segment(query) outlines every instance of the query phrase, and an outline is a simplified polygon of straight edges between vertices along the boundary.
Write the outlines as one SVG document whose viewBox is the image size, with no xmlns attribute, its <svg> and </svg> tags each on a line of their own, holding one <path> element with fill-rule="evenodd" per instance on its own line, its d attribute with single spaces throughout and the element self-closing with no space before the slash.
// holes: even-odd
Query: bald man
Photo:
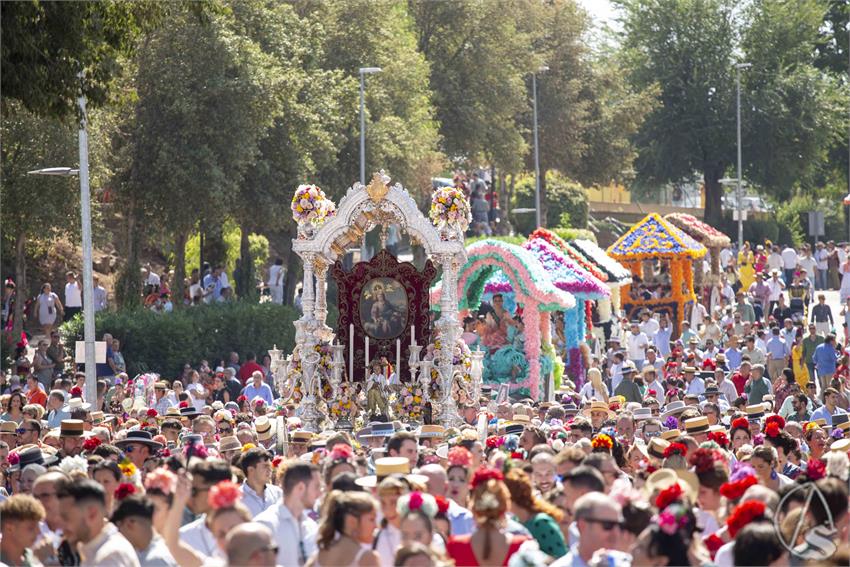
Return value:
<svg viewBox="0 0 850 567">
<path fill-rule="evenodd" d="M 276 544 L 272 540 L 272 532 L 268 527 L 257 522 L 247 522 L 237 526 L 228 533 L 226 541 L 226 549 L 228 560 L 228 565 L 232 566 L 261 567 L 275 567 L 278 549 Z"/>
</svg>

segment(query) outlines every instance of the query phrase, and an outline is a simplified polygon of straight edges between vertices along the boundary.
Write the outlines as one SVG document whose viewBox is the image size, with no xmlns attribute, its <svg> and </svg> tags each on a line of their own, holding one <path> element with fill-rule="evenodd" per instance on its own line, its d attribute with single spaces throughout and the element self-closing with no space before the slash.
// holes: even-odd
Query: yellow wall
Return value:
<svg viewBox="0 0 850 567">
<path fill-rule="evenodd" d="M 592 187 L 587 189 L 588 200 L 592 202 L 621 203 L 631 203 L 630 192 L 624 186 L 612 184 L 605 187 Z"/>
</svg>

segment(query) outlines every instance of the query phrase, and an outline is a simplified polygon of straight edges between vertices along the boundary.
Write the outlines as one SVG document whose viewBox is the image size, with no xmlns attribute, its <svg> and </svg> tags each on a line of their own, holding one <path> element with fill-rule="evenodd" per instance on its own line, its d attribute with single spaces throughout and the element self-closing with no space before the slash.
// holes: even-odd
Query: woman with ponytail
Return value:
<svg viewBox="0 0 850 567">
<path fill-rule="evenodd" d="M 378 567 L 381 561 L 378 553 L 371 549 L 374 533 L 377 527 L 377 512 L 375 500 L 366 492 L 346 492 L 334 490 L 327 496 L 322 512 L 317 539 L 318 554 L 312 557 L 305 565 L 312 567 L 347 565 L 366 567 Z"/>
<path fill-rule="evenodd" d="M 537 540 L 541 551 L 554 558 L 558 558 L 566 554 L 567 550 L 563 534 L 560 529 L 558 522 L 563 518 L 563 513 L 554 506 L 534 495 L 531 481 L 527 473 L 521 469 L 516 468 L 509 471 L 505 478 L 505 483 L 510 492 L 511 502 L 511 511 L 516 517 L 529 531 L 533 538 Z"/>
<path fill-rule="evenodd" d="M 505 484 L 503 475 L 498 470 L 482 467 L 473 476 L 470 486 L 470 496 L 471 510 L 476 521 L 477 529 L 472 535 L 451 537 L 447 546 L 447 552 L 457 566 L 507 565 L 511 557 L 528 538 L 524 536 L 511 535 L 505 531 L 507 513 L 511 505 L 510 492 Z"/>
</svg>

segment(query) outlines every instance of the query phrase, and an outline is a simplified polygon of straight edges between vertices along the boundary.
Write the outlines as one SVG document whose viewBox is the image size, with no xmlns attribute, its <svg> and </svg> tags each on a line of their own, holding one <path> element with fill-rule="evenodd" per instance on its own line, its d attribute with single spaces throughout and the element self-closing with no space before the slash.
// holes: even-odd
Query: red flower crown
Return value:
<svg viewBox="0 0 850 567">
<path fill-rule="evenodd" d="M 735 501 L 739 500 L 750 486 L 757 484 L 757 478 L 753 475 L 749 475 L 741 479 L 724 483 L 720 487 L 720 494 L 730 500 Z"/>
<path fill-rule="evenodd" d="M 733 539 L 739 530 L 751 522 L 765 516 L 766 506 L 762 501 L 751 500 L 738 505 L 729 517 L 726 522 L 729 534 Z"/>
<path fill-rule="evenodd" d="M 664 449 L 663 453 L 663 457 L 667 458 L 673 455 L 680 455 L 686 458 L 688 449 L 686 445 L 682 443 L 674 442 Z"/>
<path fill-rule="evenodd" d="M 501 471 L 493 468 L 489 468 L 485 466 L 481 466 L 474 474 L 470 483 L 470 488 L 474 489 L 481 484 L 488 482 L 490 480 L 502 481 L 504 477 Z"/>
<path fill-rule="evenodd" d="M 731 423 L 731 430 L 738 428 L 749 430 L 749 423 L 747 419 L 743 417 L 735 418 Z"/>
<path fill-rule="evenodd" d="M 663 511 L 668 506 L 674 502 L 680 500 L 683 494 L 683 490 L 677 481 L 669 487 L 661 491 L 655 499 L 655 504 L 659 511 Z"/>
<path fill-rule="evenodd" d="M 708 433 L 708 439 L 718 444 L 721 448 L 726 449 L 729 445 L 729 439 L 724 431 L 713 431 Z"/>
</svg>

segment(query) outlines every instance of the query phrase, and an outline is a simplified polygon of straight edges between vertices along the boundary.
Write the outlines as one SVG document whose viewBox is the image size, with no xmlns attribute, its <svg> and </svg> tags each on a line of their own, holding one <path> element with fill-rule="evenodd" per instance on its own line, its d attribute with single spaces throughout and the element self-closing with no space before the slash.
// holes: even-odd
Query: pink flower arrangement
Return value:
<svg viewBox="0 0 850 567">
<path fill-rule="evenodd" d="M 159 467 L 146 475 L 144 485 L 147 491 L 155 490 L 167 495 L 172 494 L 176 488 L 177 476 L 171 471 L 165 467 Z"/>
<path fill-rule="evenodd" d="M 435 226 L 448 224 L 457 226 L 461 231 L 465 231 L 468 227 L 472 219 L 470 206 L 468 201 L 462 190 L 454 187 L 441 187 L 434 191 L 430 208 L 429 216 Z"/>
<path fill-rule="evenodd" d="M 235 503 L 241 499 L 242 495 L 241 490 L 239 485 L 231 481 L 221 481 L 211 488 L 208 497 L 208 502 L 211 508 L 216 510 L 233 507 Z"/>
<path fill-rule="evenodd" d="M 678 522 L 676 519 L 675 515 L 668 511 L 663 511 L 658 516 L 658 525 L 663 532 L 669 535 L 674 535 L 678 528 Z"/>
<path fill-rule="evenodd" d="M 18 464 L 20 460 L 20 457 L 18 453 L 14 451 L 10 451 L 12 452 L 9 452 L 6 458 L 7 461 L 10 466 L 13 466 Z"/>
<path fill-rule="evenodd" d="M 449 466 L 452 467 L 457 466 L 467 468 L 472 465 L 473 458 L 471 452 L 464 447 L 456 446 L 449 450 L 448 457 Z"/>
<path fill-rule="evenodd" d="M 352 447 L 344 443 L 337 443 L 333 448 L 329 454 L 331 461 L 346 460 L 350 459 L 353 455 Z"/>
<path fill-rule="evenodd" d="M 299 185 L 294 194 L 291 203 L 291 208 L 293 219 L 298 223 L 308 223 L 319 224 L 323 222 L 328 218 L 335 215 L 336 211 L 336 205 L 327 197 L 322 189 L 316 185 L 305 185 Z"/>
</svg>

